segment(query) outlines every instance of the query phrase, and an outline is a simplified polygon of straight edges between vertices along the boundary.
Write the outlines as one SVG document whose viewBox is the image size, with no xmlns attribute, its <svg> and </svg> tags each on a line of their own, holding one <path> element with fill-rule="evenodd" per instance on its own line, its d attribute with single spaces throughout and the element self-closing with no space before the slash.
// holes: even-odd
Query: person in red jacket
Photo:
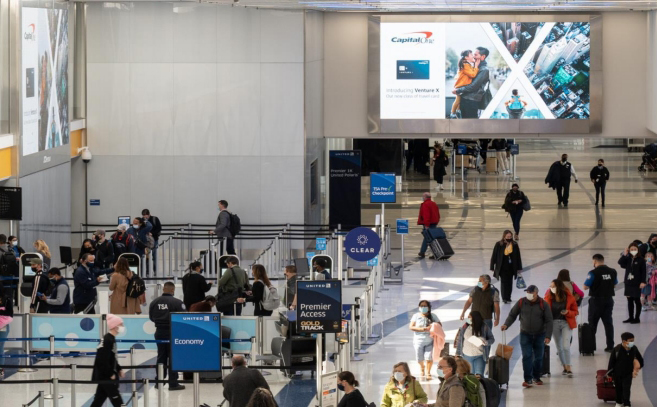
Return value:
<svg viewBox="0 0 657 407">
<path fill-rule="evenodd" d="M 423 194 L 423 202 L 420 207 L 418 222 L 418 225 L 423 226 L 423 229 L 433 229 L 437 227 L 440 217 L 439 209 L 436 203 L 431 199 L 431 195 L 428 191 Z M 431 241 L 425 237 L 422 243 L 420 251 L 417 256 L 424 259 L 427 248 Z"/>
</svg>

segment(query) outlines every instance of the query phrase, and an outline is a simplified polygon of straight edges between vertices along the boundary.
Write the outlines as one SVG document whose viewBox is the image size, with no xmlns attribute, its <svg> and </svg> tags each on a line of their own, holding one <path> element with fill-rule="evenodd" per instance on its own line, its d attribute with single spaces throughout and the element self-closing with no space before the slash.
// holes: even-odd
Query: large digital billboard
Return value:
<svg viewBox="0 0 657 407">
<path fill-rule="evenodd" d="M 68 30 L 68 11 L 64 9 L 48 9 L 23 7 L 22 12 L 22 153 L 25 156 L 69 144 L 68 85 L 68 59 L 69 53 Z"/>
<path fill-rule="evenodd" d="M 590 75 L 591 26 L 588 21 L 546 22 L 416 22 L 381 21 L 379 38 L 380 68 L 380 119 L 450 119 L 454 120 L 471 119 L 554 119 L 573 120 L 590 119 L 589 79 Z"/>
</svg>

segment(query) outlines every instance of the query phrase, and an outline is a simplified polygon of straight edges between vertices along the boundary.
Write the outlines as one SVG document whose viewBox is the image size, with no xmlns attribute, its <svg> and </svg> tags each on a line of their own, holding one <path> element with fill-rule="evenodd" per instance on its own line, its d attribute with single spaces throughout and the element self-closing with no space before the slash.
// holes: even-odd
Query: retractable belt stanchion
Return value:
<svg viewBox="0 0 657 407">
<path fill-rule="evenodd" d="M 322 370 L 322 358 L 323 354 L 322 343 L 323 334 L 317 334 L 316 337 L 316 394 L 319 402 L 321 399 L 321 380 Z"/>
<path fill-rule="evenodd" d="M 173 263 L 171 266 L 171 274 L 172 276 L 177 268 L 178 262 L 178 248 L 179 242 L 177 238 L 179 233 L 175 232 L 174 234 L 173 241 Z"/>
<path fill-rule="evenodd" d="M 76 398 L 76 387 L 75 383 L 71 383 L 71 407 L 77 407 Z M 71 368 L 71 381 L 76 381 L 76 373 L 77 365 L 72 363 Z"/>
<path fill-rule="evenodd" d="M 188 242 L 188 257 L 190 263 L 193 259 L 193 248 L 192 239 L 189 239 Z M 193 233 L 193 227 L 191 223 L 189 223 L 188 226 L 190 233 L 194 234 Z"/>
<path fill-rule="evenodd" d="M 52 399 L 53 401 L 53 407 L 59 407 L 59 398 L 62 398 L 63 396 L 60 397 L 59 392 L 59 379 L 54 377 L 53 382 L 53 391 L 54 391 Z M 47 396 L 44 397 L 47 398 Z"/>
<path fill-rule="evenodd" d="M 31 315 L 27 311 L 24 315 L 25 324 L 23 326 L 23 331 L 24 337 L 31 337 Z M 31 359 L 29 356 L 25 358 L 25 367 L 18 369 L 18 372 L 25 373 L 30 373 L 35 372 L 38 370 L 31 367 Z M 29 355 L 31 351 L 31 341 L 24 341 L 25 354 Z"/>
<path fill-rule="evenodd" d="M 208 262 L 208 266 L 209 274 L 212 275 L 213 273 L 216 274 L 218 270 L 214 268 L 213 253 L 213 246 L 214 236 L 215 235 L 211 234 L 209 239 L 207 256 Z"/>
<path fill-rule="evenodd" d="M 144 407 L 149 407 L 149 379 L 144 379 L 143 384 L 143 391 Z"/>
<path fill-rule="evenodd" d="M 51 399 L 55 400 L 58 398 L 57 392 L 54 387 L 56 386 L 53 381 L 50 386 L 50 393 L 44 396 L 45 399 Z M 55 349 L 55 338 L 52 334 L 49 338 L 49 349 L 50 355 L 54 355 Z M 53 366 L 54 357 L 52 356 L 48 359 L 50 359 L 50 379 L 52 380 L 56 379 Z M 63 398 L 63 395 L 58 397 L 61 398 Z"/>
<path fill-rule="evenodd" d="M 184 269 L 185 261 L 185 250 L 184 245 L 185 247 L 184 240 L 182 242 L 181 240 L 179 247 L 180 251 L 179 256 L 179 260 L 178 267 L 182 269 Z M 185 228 L 184 230 L 184 228 L 180 228 L 181 235 L 181 239 L 184 235 Z"/>
<path fill-rule="evenodd" d="M 193 372 L 193 406 L 195 407 L 200 405 L 200 396 L 199 392 L 200 392 L 199 386 L 200 376 L 199 372 Z"/>
<path fill-rule="evenodd" d="M 162 407 L 163 403 L 164 393 L 163 394 L 164 383 L 158 383 L 157 386 L 158 387 L 157 391 L 158 407 Z M 158 380 L 164 380 L 164 373 L 163 364 L 159 363 L 157 367 L 158 376 Z"/>
<path fill-rule="evenodd" d="M 133 382 L 131 385 L 132 396 L 132 400 L 131 405 L 135 407 L 137 401 L 136 392 L 137 392 L 136 385 L 136 369 L 133 367 L 131 371 L 131 380 L 132 378 Z M 135 354 L 135 351 L 134 346 L 131 346 L 130 351 L 130 365 L 132 366 L 136 366 L 134 358 Z"/>
<path fill-rule="evenodd" d="M 44 398 L 44 393 L 43 391 L 39 391 L 38 394 L 39 394 L 38 405 L 40 407 L 44 407 L 45 403 Z"/>
</svg>

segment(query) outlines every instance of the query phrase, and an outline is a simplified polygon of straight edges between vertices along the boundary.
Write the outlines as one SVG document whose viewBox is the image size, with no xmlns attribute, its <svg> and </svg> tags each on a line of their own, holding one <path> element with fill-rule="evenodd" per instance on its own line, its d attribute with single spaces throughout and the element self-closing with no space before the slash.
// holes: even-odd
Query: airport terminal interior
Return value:
<svg viewBox="0 0 657 407">
<path fill-rule="evenodd" d="M 501 1 L 372 0 L 54 1 L 0 0 L 0 406 L 312 407 L 510 407 L 530 405 L 657 407 L 657 222 L 657 5 L 649 0 Z M 465 360 L 470 362 L 471 375 L 461 372 Z"/>
</svg>

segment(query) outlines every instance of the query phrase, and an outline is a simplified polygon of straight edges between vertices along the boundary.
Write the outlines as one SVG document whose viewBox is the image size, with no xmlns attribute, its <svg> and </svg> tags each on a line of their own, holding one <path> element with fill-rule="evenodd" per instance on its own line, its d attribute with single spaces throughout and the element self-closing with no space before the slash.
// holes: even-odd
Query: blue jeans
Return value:
<svg viewBox="0 0 657 407">
<path fill-rule="evenodd" d="M 562 365 L 571 365 L 570 351 L 572 335 L 572 330 L 565 319 L 558 319 L 553 321 L 553 339 L 556 345 L 559 357 Z"/>
<path fill-rule="evenodd" d="M 5 358 L 3 357 L 4 353 L 5 342 L 4 341 L 0 341 L 0 364 L 4 365 L 6 362 Z M 0 339 L 4 339 L 7 338 L 10 332 L 10 325 L 7 325 L 3 331 L 0 331 Z"/>
<path fill-rule="evenodd" d="M 545 342 L 545 333 L 535 334 L 534 335 L 521 332 L 520 335 L 520 342 L 522 354 L 522 358 L 524 377 L 525 382 L 529 383 L 533 380 L 540 380 L 542 369 Z"/>
<path fill-rule="evenodd" d="M 421 245 L 420 252 L 420 253 L 424 254 L 426 251 L 428 246 L 431 242 L 431 240 L 426 237 L 425 236 Z M 435 229 L 437 226 L 437 224 L 431 224 L 428 228 L 425 226 L 423 226 L 423 230 L 426 229 Z"/>
<path fill-rule="evenodd" d="M 471 373 L 483 376 L 484 374 L 485 366 L 484 355 L 476 356 L 471 356 L 463 355 L 463 359 L 469 362 L 472 368 Z"/>
<path fill-rule="evenodd" d="M 509 213 L 512 220 L 513 226 L 515 233 L 515 234 L 519 234 L 520 228 L 520 222 L 524 211 L 521 209 L 519 209 L 514 212 Z"/>
<path fill-rule="evenodd" d="M 418 342 L 414 341 L 413 344 L 416 355 L 416 359 L 418 362 L 427 361 L 432 361 L 433 347 L 433 339 L 428 340 L 423 342 Z"/>
</svg>

